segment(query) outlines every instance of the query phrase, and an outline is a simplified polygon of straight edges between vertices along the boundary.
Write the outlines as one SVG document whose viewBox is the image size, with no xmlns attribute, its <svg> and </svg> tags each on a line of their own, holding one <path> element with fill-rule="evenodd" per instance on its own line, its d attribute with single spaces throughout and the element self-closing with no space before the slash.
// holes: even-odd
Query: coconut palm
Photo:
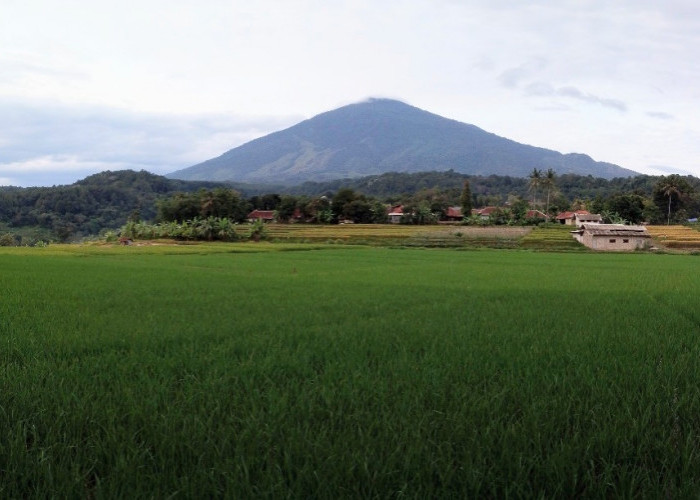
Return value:
<svg viewBox="0 0 700 500">
<path fill-rule="evenodd" d="M 533 170 L 529 176 L 530 181 L 529 182 L 529 187 L 532 192 L 533 190 L 533 208 L 537 210 L 537 192 L 539 188 L 542 184 L 542 173 L 538 168 L 533 168 Z"/>
<path fill-rule="evenodd" d="M 680 198 L 680 192 L 677 186 L 673 183 L 669 183 L 664 187 L 663 194 L 668 197 L 667 225 L 670 225 L 670 220 L 671 206 L 672 196 L 674 195 Z"/>
<path fill-rule="evenodd" d="M 549 168 L 542 179 L 542 184 L 547 191 L 546 215 L 549 216 L 549 212 L 550 194 L 556 187 L 556 183 L 555 179 L 556 175 L 554 171 L 550 168 Z"/>
</svg>

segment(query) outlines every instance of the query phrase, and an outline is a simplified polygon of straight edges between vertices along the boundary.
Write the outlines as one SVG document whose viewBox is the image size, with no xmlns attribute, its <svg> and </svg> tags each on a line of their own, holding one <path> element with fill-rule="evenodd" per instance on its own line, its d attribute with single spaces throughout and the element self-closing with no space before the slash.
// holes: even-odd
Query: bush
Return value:
<svg viewBox="0 0 700 500">
<path fill-rule="evenodd" d="M 6 233 L 1 236 L 0 237 L 0 246 L 8 247 L 11 246 L 16 246 L 16 242 L 14 237 L 11 233 Z"/>
<path fill-rule="evenodd" d="M 122 227 L 119 232 L 120 236 L 135 239 L 158 239 L 197 240 L 220 241 L 234 241 L 238 239 L 234 223 L 227 218 L 207 217 L 206 219 L 196 218 L 181 223 L 173 222 L 167 222 L 156 224 L 137 223 L 129 222 Z"/>
</svg>

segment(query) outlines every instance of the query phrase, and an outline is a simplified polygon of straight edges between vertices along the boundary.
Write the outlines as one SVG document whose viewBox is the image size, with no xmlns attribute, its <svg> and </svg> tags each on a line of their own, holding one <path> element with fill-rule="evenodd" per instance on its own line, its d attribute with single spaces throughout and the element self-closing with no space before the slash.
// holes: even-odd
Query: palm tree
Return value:
<svg viewBox="0 0 700 500">
<path fill-rule="evenodd" d="M 664 203 L 667 203 L 667 224 L 670 224 L 672 209 L 678 215 L 683 206 L 686 201 L 688 196 L 694 192 L 693 186 L 683 177 L 677 174 L 672 174 L 668 176 L 661 177 L 654 187 L 654 202 L 657 207 L 662 207 Z"/>
<path fill-rule="evenodd" d="M 533 169 L 529 176 L 530 180 L 529 183 L 529 187 L 533 192 L 533 208 L 536 209 L 537 207 L 537 189 L 541 186 L 542 182 L 542 172 L 536 168 Z"/>
<path fill-rule="evenodd" d="M 671 202 L 673 194 L 680 198 L 680 192 L 677 186 L 673 183 L 669 182 L 664 188 L 663 194 L 668 197 L 667 225 L 670 225 Z"/>
<path fill-rule="evenodd" d="M 555 189 L 555 180 L 556 174 L 550 167 L 546 173 L 542 181 L 543 186 L 547 189 L 547 199 L 546 210 L 545 214 L 549 217 L 549 212 L 550 192 Z"/>
</svg>

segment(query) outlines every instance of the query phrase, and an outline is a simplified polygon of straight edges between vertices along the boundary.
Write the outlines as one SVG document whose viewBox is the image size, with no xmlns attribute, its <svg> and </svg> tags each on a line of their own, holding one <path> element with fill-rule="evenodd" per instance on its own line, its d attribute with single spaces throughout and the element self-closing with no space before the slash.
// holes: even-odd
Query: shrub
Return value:
<svg viewBox="0 0 700 500">
<path fill-rule="evenodd" d="M 3 246 L 7 247 L 12 246 L 16 246 L 16 242 L 14 237 L 11 233 L 6 233 L 1 236 L 0 237 L 0 246 Z"/>
</svg>

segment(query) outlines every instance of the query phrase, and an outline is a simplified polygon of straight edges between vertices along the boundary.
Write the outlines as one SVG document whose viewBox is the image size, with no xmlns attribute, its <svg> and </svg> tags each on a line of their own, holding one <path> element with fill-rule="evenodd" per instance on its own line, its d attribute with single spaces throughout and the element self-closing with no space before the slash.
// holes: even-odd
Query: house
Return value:
<svg viewBox="0 0 700 500">
<path fill-rule="evenodd" d="M 526 220 L 527 219 L 545 219 L 545 220 L 549 219 L 549 216 L 539 210 L 528 210 L 525 215 Z"/>
<path fill-rule="evenodd" d="M 247 216 L 248 221 L 251 222 L 259 221 L 266 222 L 272 222 L 275 218 L 275 212 L 270 210 L 257 210 L 257 209 L 250 212 Z"/>
<path fill-rule="evenodd" d="M 602 224 L 602 216 L 599 214 L 589 214 L 591 213 L 584 214 L 578 213 L 574 213 L 574 224 L 578 227 L 580 227 L 584 224 Z"/>
<path fill-rule="evenodd" d="M 492 206 L 488 206 L 480 209 L 471 210 L 473 215 L 477 215 L 481 218 L 485 220 L 489 220 L 492 214 L 502 209 L 498 207 Z"/>
<path fill-rule="evenodd" d="M 575 224 L 575 217 L 577 214 L 582 215 L 591 215 L 587 210 L 578 210 L 576 211 L 567 211 L 563 212 L 556 216 L 556 219 L 560 224 L 573 225 Z"/>
<path fill-rule="evenodd" d="M 445 219 L 448 221 L 461 221 L 463 218 L 461 207 L 457 206 L 452 207 L 447 207 L 445 214 Z"/>
<path fill-rule="evenodd" d="M 648 247 L 651 243 L 651 236 L 647 231 L 646 227 L 642 226 L 637 226 L 617 224 L 583 223 L 580 228 L 571 232 L 576 240 L 588 247 L 595 250 L 612 251 L 631 251 Z"/>
<path fill-rule="evenodd" d="M 402 205 L 398 205 L 389 208 L 387 215 L 389 223 L 397 224 L 401 222 L 401 218 L 402 218 L 404 214 Z"/>
</svg>

